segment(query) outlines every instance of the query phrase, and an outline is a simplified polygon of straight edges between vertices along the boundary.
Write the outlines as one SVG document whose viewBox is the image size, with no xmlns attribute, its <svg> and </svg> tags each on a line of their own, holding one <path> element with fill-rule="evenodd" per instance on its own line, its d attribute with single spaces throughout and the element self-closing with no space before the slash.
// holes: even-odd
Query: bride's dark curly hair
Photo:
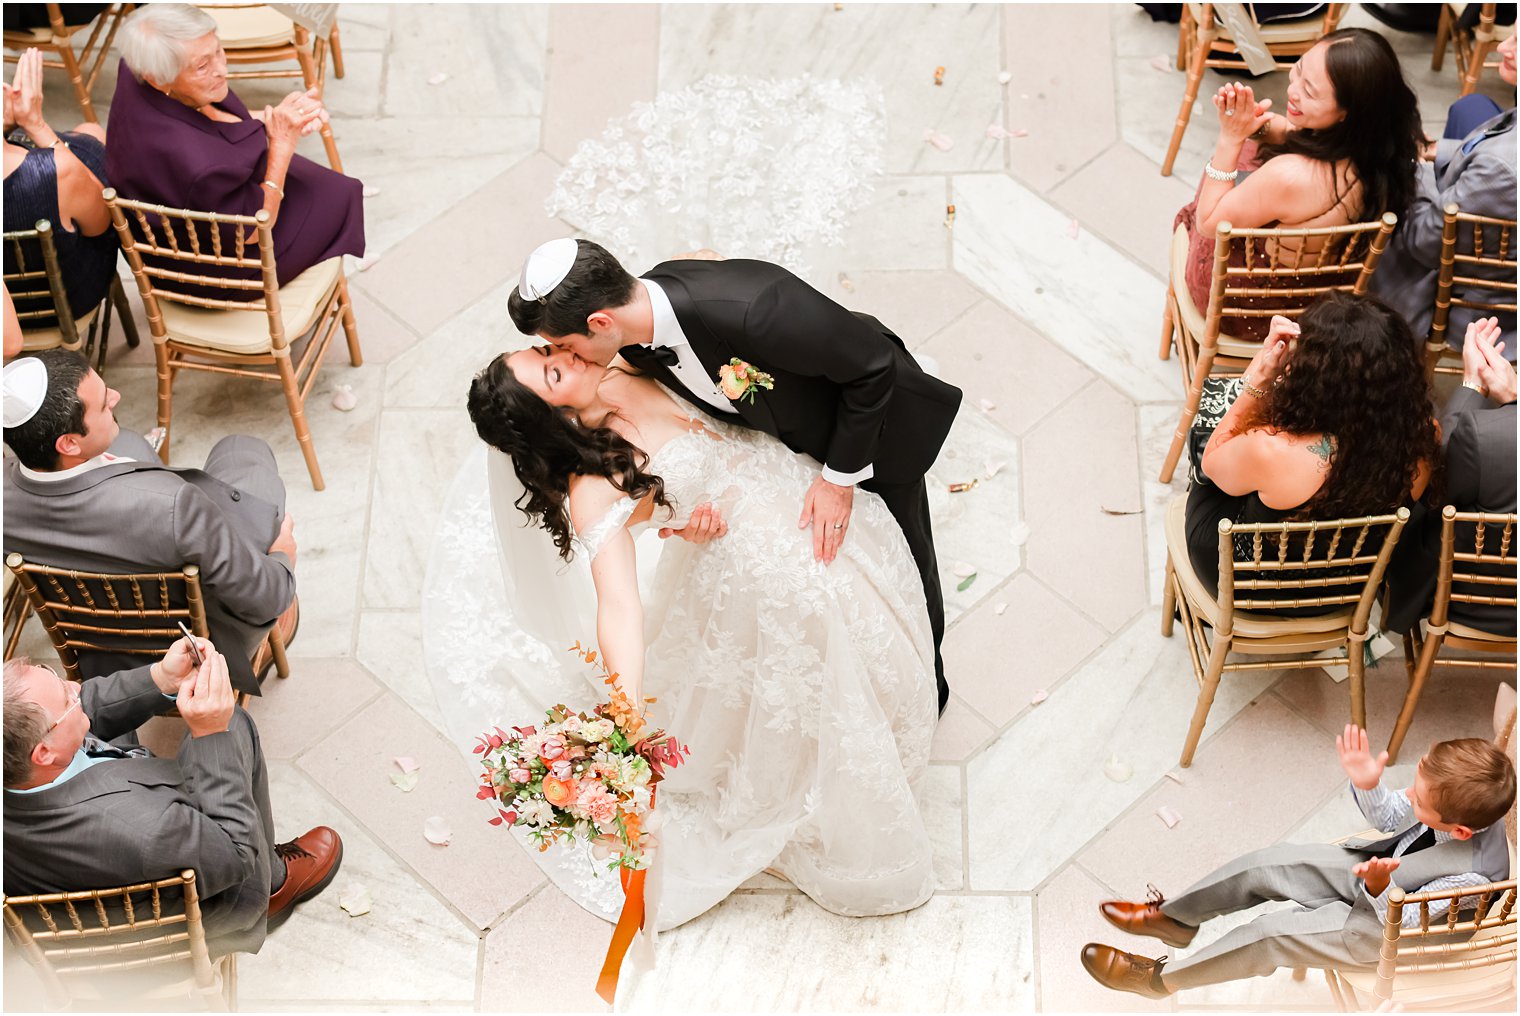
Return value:
<svg viewBox="0 0 1520 1016">
<path fill-rule="evenodd" d="M 1408 501 L 1422 463 L 1436 470 L 1441 460 L 1433 406 L 1416 341 L 1405 319 L 1375 297 L 1333 291 L 1318 300 L 1297 320 L 1301 331 L 1281 379 L 1271 386 L 1247 426 L 1264 427 L 1291 434 L 1322 433 L 1334 439 L 1329 476 L 1318 492 L 1295 513 L 1296 517 L 1327 519 L 1393 512 Z M 1437 485 L 1433 481 L 1425 496 L 1428 501 Z"/>
<path fill-rule="evenodd" d="M 510 456 L 525 492 L 515 505 L 532 520 L 551 533 L 562 560 L 571 560 L 573 535 L 567 502 L 570 480 L 577 475 L 604 476 L 613 486 L 637 501 L 653 493 L 655 504 L 670 507 L 661 477 L 648 472 L 649 456 L 611 428 L 583 426 L 567 409 L 552 406 L 515 377 L 503 356 L 498 356 L 472 380 L 467 402 L 468 412 L 482 441 Z"/>
</svg>

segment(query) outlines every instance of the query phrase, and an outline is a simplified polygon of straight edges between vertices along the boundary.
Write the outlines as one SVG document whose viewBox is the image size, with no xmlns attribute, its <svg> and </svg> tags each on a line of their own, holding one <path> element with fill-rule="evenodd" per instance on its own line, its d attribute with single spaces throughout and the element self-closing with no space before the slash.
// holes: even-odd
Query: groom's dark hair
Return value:
<svg viewBox="0 0 1520 1016">
<path fill-rule="evenodd" d="M 525 334 L 546 334 L 556 338 L 569 334 L 585 334 L 587 317 L 598 311 L 626 305 L 632 300 L 636 281 L 606 249 L 592 241 L 579 238 L 576 259 L 566 277 L 542 300 L 526 300 L 515 286 L 509 296 L 508 309 L 514 324 Z"/>
</svg>

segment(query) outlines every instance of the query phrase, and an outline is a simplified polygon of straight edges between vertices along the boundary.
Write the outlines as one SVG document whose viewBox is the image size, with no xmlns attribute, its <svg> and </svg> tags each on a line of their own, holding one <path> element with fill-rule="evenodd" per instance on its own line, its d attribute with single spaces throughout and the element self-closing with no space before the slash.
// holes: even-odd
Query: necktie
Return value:
<svg viewBox="0 0 1520 1016">
<path fill-rule="evenodd" d="M 1432 846 L 1435 844 L 1435 830 L 1426 827 L 1423 832 L 1412 841 L 1408 848 L 1404 850 L 1400 856 L 1405 856 Z"/>
<path fill-rule="evenodd" d="M 679 364 L 679 357 L 675 349 L 667 346 L 653 346 L 633 345 L 621 348 L 620 352 L 625 359 L 636 366 L 644 366 L 653 363 L 657 363 L 671 369 Z"/>
<path fill-rule="evenodd" d="M 86 754 L 94 758 L 113 758 L 150 757 L 149 749 L 140 746 L 129 749 L 123 749 L 92 736 L 87 736 L 83 745 Z"/>
</svg>

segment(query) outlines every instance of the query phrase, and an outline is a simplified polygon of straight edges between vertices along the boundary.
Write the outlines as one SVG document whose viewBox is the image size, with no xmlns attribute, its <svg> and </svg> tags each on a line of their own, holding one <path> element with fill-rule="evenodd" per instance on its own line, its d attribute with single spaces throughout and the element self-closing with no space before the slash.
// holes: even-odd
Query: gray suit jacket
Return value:
<svg viewBox="0 0 1520 1016">
<path fill-rule="evenodd" d="M 256 695 L 260 693 L 248 660 L 263 634 L 295 596 L 295 576 L 287 554 L 267 552 L 277 533 L 284 509 L 201 470 L 165 467 L 139 435 L 123 430 L 111 450 L 138 461 L 103 466 L 64 480 L 40 482 L 23 475 L 15 459 L 5 463 L 3 549 L 44 565 L 108 573 L 130 573 L 199 565 L 212 642 L 226 655 L 234 687 Z M 81 656 L 81 669 L 88 677 L 140 664 L 142 657 L 92 653 Z"/>
<path fill-rule="evenodd" d="M 30 794 L 4 793 L 4 892 L 11 895 L 104 888 L 170 877 L 193 867 L 212 953 L 258 950 L 264 940 L 271 878 L 268 816 L 260 810 L 254 775 L 262 775 L 262 761 L 248 758 L 258 750 L 250 719 L 239 709 L 233 724 L 250 728 L 186 739 L 176 759 L 129 757 L 96 764 L 59 785 Z M 105 741 L 130 732 L 164 706 L 164 699 L 144 667 L 84 682 L 80 694 L 94 736 Z"/>
<path fill-rule="evenodd" d="M 1440 142 L 1435 163 L 1420 163 L 1416 197 L 1399 224 L 1370 284 L 1373 291 L 1405 317 L 1419 339 L 1428 335 L 1433 315 L 1445 205 L 1454 201 L 1463 212 L 1507 218 L 1516 218 L 1516 112 L 1513 108 L 1489 120 L 1460 141 L 1451 138 Z M 1452 308 L 1446 339 L 1459 349 L 1467 326 L 1477 315 L 1471 310 Z M 1516 322 L 1513 315 L 1500 315 L 1506 357 L 1515 359 Z M 1475 299 L 1504 299 L 1501 293 L 1480 289 L 1463 295 Z M 1467 154 L 1461 148 L 1473 136 L 1487 136 Z M 1470 239 L 1460 248 L 1470 252 Z"/>
<path fill-rule="evenodd" d="M 1444 490 L 1442 501 L 1466 512 L 1514 513 L 1517 505 L 1517 419 L 1515 402 L 1496 407 L 1477 391 L 1459 386 L 1450 397 L 1440 418 L 1444 449 Z M 1434 595 L 1440 546 L 1441 519 L 1437 512 L 1429 512 L 1416 532 L 1405 532 L 1389 570 L 1389 599 L 1383 629 L 1402 633 L 1427 615 Z M 1511 608 L 1453 602 L 1451 619 L 1496 634 L 1515 635 L 1516 612 Z M 1457 552 L 1473 550 L 1471 539 L 1458 541 Z"/>
</svg>

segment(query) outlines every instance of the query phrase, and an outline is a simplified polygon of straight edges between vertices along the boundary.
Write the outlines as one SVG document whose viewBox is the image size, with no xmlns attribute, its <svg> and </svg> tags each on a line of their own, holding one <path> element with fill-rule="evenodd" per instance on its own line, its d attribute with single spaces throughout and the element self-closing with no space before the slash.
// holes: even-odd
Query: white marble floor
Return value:
<svg viewBox="0 0 1520 1016">
<path fill-rule="evenodd" d="M 261 434 L 277 449 L 297 524 L 304 620 L 289 681 L 273 683 L 253 708 L 271 757 L 277 827 L 289 836 L 322 821 L 341 831 L 348 849 L 340 877 L 239 966 L 244 1010 L 600 1011 L 591 986 L 610 929 L 563 898 L 510 838 L 485 825 L 467 762 L 447 737 L 427 669 L 422 593 L 430 546 L 454 476 L 476 442 L 460 403 L 470 375 L 492 354 L 520 343 L 504 314 L 505 294 L 526 251 L 574 226 L 547 216 L 544 202 L 577 146 L 637 104 L 715 73 L 778 77 L 802 74 L 874 82 L 884 98 L 883 175 L 821 289 L 889 323 L 968 394 L 961 422 L 934 475 L 950 483 L 993 454 L 1009 466 L 971 492 L 935 498 L 951 619 L 945 650 L 954 697 L 938 731 L 925 804 L 935 831 L 940 892 L 917 912 L 873 921 L 834 918 L 780 881 L 762 875 L 706 916 L 660 938 L 659 969 L 628 1001 L 634 1011 L 966 1011 L 1321 1010 L 1331 1003 L 1321 980 L 1277 977 L 1185 993 L 1159 1005 L 1098 988 L 1076 960 L 1083 941 L 1113 939 L 1094 905 L 1155 883 L 1170 892 L 1237 852 L 1287 837 L 1322 839 L 1360 827 L 1343 802 L 1330 739 L 1347 713 L 1346 690 L 1318 671 L 1233 678 L 1222 689 L 1193 768 L 1170 780 L 1195 695 L 1183 644 L 1159 636 L 1160 511 L 1181 486 L 1153 482 L 1181 395 L 1175 364 L 1155 359 L 1171 215 L 1188 199 L 1214 133 L 1206 116 L 1194 118 L 1172 179 L 1157 172 L 1184 79 L 1165 62 L 1177 35 L 1130 5 L 343 5 L 347 78 L 329 83 L 334 129 L 348 170 L 376 189 L 366 204 L 370 254 L 351 278 L 366 360 L 357 370 L 333 356 L 308 406 L 329 489 L 312 493 L 280 402 L 209 377 L 177 381 L 175 461 L 193 463 L 226 431 Z M 1410 742 L 1486 733 L 1496 679 L 1437 674 Z M 153 419 L 151 352 L 117 345 L 107 367 L 125 425 L 145 430 Z M 1429 37 L 1389 33 L 1434 127 L 1457 92 L 1454 74 L 1428 71 Z M 1371 726 L 1386 733 L 1403 692 L 1402 667 L 1390 659 L 1370 675 Z M 29 1008 L 28 979 L 7 950 L 6 1008 Z M 74 122 L 68 89 L 50 77 L 47 108 L 56 127 Z M 405 794 L 388 780 L 401 754 L 421 763 L 419 786 Z M 350 918 L 337 900 L 363 886 L 375 900 L 369 914 Z M 421 824 L 443 816 L 456 834 L 446 848 L 425 841 Z M 342 414 L 327 404 L 335 384 L 352 384 L 359 407 Z M 976 565 L 978 580 L 958 594 L 953 561 Z M 280 84 L 246 83 L 245 99 L 278 97 Z M 106 111 L 114 75 L 108 68 L 95 100 Z M 1165 804 L 1184 817 L 1170 830 L 1154 814 Z M 26 646 L 45 658 L 47 642 L 33 627 Z M 954 142 L 946 151 L 924 142 L 929 129 Z M 1506 105 L 1514 98 L 1489 78 L 1483 87 Z M 1113 759 L 1131 774 L 1121 782 L 1104 772 Z"/>
</svg>

